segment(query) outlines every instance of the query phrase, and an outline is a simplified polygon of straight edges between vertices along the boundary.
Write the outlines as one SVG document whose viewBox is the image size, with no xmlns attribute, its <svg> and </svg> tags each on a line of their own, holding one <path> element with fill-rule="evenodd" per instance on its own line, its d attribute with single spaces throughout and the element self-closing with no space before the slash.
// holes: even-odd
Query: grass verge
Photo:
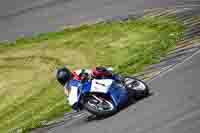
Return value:
<svg viewBox="0 0 200 133">
<path fill-rule="evenodd" d="M 84 68 L 88 68 L 99 65 L 114 67 L 115 71 L 125 74 L 132 74 L 143 70 L 147 66 L 159 62 L 160 58 L 166 55 L 167 52 L 176 46 L 176 42 L 180 39 L 185 28 L 173 18 L 159 17 L 147 17 L 149 16 L 136 20 L 129 20 L 122 22 L 99 23 L 90 25 L 84 25 L 72 28 L 68 28 L 62 31 L 54 33 L 48 33 L 34 36 L 31 38 L 23 38 L 19 39 L 14 43 L 2 43 L 0 46 L 0 98 L 0 132 L 7 132 L 13 129 L 18 128 L 28 129 L 40 126 L 42 120 L 49 120 L 62 115 L 64 111 L 69 111 L 70 109 L 65 102 L 65 100 L 62 87 L 57 83 L 54 76 L 56 68 L 62 65 L 67 64 L 73 69 L 84 67 Z"/>
</svg>

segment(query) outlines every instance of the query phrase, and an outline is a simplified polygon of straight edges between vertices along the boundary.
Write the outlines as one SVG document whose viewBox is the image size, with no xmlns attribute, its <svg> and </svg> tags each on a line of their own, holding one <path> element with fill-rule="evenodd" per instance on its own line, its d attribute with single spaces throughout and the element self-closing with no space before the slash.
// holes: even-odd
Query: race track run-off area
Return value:
<svg viewBox="0 0 200 133">
<path fill-rule="evenodd" d="M 129 0 L 125 1 L 115 0 L 111 1 L 105 0 L 101 1 L 87 0 L 83 1 L 75 0 L 71 1 L 65 0 L 59 0 L 55 2 L 54 0 L 39 1 L 31 2 L 22 0 L 17 3 L 13 3 L 9 1 L 5 4 L 8 8 L 3 7 L 0 3 L 1 10 L 0 17 L 0 40 L 4 41 L 7 40 L 11 41 L 21 36 L 31 36 L 37 33 L 40 33 L 52 31 L 57 31 L 68 25 L 75 25 L 86 22 L 94 22 L 97 20 L 103 20 L 126 19 L 128 15 L 137 19 L 146 14 L 154 16 L 175 16 L 180 23 L 182 22 L 186 27 L 183 39 L 179 42 L 175 48 L 171 50 L 161 62 L 154 65 L 150 66 L 142 72 L 134 75 L 137 77 L 146 81 L 152 91 L 152 95 L 139 101 L 136 103 L 124 109 L 115 115 L 104 119 L 90 118 L 88 114 L 84 112 L 76 113 L 66 113 L 64 117 L 57 121 L 47 124 L 40 128 L 31 130 L 34 133 L 117 133 L 200 133 L 200 89 L 199 85 L 200 77 L 200 23 L 200 6 L 198 6 L 200 2 L 187 0 L 168 0 L 164 1 L 158 0 Z M 20 132 L 20 129 L 11 131 L 14 132 Z"/>
</svg>

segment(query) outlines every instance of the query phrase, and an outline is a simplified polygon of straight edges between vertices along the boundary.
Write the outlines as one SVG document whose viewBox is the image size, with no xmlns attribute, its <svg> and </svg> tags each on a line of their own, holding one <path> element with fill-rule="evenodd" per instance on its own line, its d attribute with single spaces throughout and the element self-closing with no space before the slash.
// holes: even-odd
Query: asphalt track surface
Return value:
<svg viewBox="0 0 200 133">
<path fill-rule="evenodd" d="M 69 25 L 78 24 L 82 22 L 95 20 L 99 18 L 107 18 L 115 16 L 125 16 L 129 14 L 133 14 L 140 10 L 152 8 L 165 7 L 177 5 L 182 5 L 186 4 L 195 5 L 197 0 L 136 0 L 7 0 L 5 1 L 0 1 L 0 40 L 2 41 L 7 40 L 11 41 L 15 40 L 18 36 L 30 36 L 34 34 L 44 32 L 55 31 L 63 28 L 64 26 Z"/>
<path fill-rule="evenodd" d="M 154 95 L 139 102 L 129 107 L 112 117 L 101 120 L 94 119 L 89 121 L 84 118 L 78 118 L 75 121 L 58 126 L 41 132 L 58 133 L 88 133 L 92 132 L 99 133 L 172 133 L 200 133 L 200 86 L 199 88 L 200 80 L 200 51 L 192 57 L 180 65 L 177 66 L 173 69 L 151 81 L 149 85 L 154 92 Z M 133 14 L 137 11 L 145 9 L 188 4 L 193 5 L 200 2 L 195 2 L 191 0 L 72 0 L 74 1 L 66 0 L 15 0 L 17 1 L 9 0 L 0 2 L 0 40 L 14 40 L 18 37 L 24 35 L 28 36 L 34 33 L 38 33 L 58 30 L 65 25 L 78 24 L 82 22 L 93 20 L 100 18 L 105 18 L 113 16 L 125 16 L 128 14 Z"/>
</svg>

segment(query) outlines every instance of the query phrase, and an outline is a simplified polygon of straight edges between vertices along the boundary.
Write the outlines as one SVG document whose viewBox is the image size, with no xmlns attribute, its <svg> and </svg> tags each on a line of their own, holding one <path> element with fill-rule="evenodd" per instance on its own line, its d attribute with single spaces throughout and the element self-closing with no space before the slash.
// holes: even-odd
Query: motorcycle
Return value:
<svg viewBox="0 0 200 133">
<path fill-rule="evenodd" d="M 79 111 L 84 109 L 91 113 L 91 114 L 102 117 L 103 116 L 109 116 L 114 114 L 127 105 L 131 101 L 133 101 L 144 97 L 148 95 L 149 95 L 149 90 L 147 85 L 142 81 L 134 77 L 123 77 L 118 75 L 117 79 L 108 78 L 98 79 L 86 80 L 82 81 L 74 80 L 72 82 L 71 91 L 69 96 L 68 99 L 69 104 L 71 105 L 73 109 Z"/>
</svg>

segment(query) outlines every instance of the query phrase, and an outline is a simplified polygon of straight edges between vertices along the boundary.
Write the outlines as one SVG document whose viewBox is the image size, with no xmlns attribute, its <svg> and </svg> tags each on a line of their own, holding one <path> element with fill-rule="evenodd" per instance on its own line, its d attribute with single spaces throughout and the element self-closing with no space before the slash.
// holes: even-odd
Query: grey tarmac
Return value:
<svg viewBox="0 0 200 133">
<path fill-rule="evenodd" d="M 83 22 L 93 21 L 97 19 L 103 19 L 118 16 L 126 16 L 129 14 L 134 14 L 138 11 L 151 8 L 156 8 L 173 6 L 178 5 L 195 5 L 200 2 L 196 0 L 13 0 L 0 1 L 0 41 L 14 41 L 17 37 L 26 36 L 30 36 L 39 33 L 54 31 L 60 30 L 67 25 L 79 24 Z"/>
</svg>

